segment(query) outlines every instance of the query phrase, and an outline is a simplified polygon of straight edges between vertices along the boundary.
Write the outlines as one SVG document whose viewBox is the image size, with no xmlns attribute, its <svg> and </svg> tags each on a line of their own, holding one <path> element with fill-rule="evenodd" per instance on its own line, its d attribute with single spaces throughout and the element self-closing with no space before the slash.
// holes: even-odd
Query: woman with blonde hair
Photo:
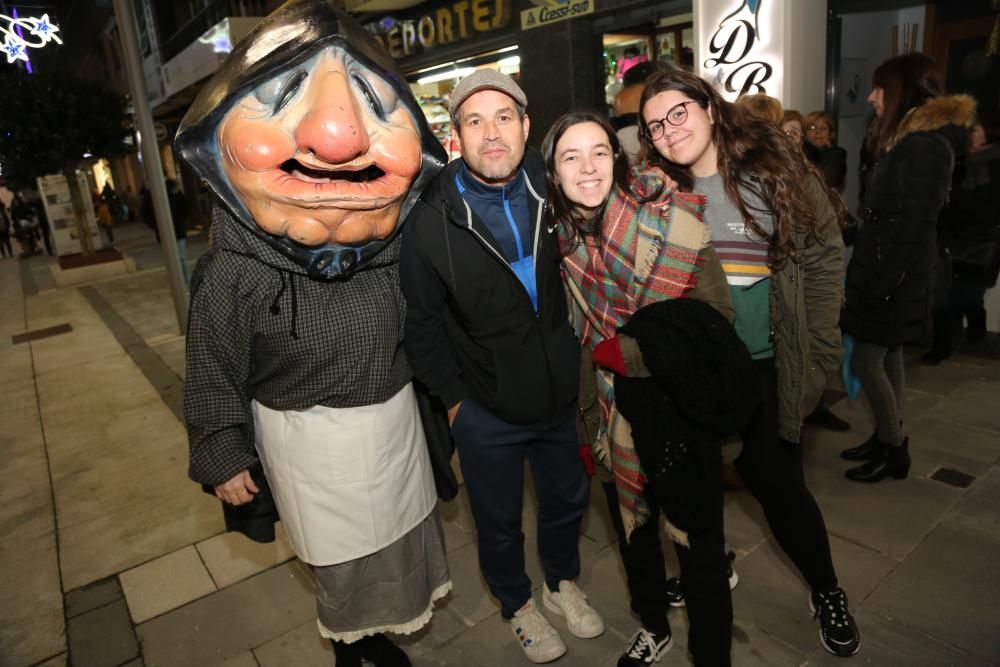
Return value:
<svg viewBox="0 0 1000 667">
<path fill-rule="evenodd" d="M 777 127 L 781 125 L 784 117 L 784 112 L 780 101 L 773 97 L 762 93 L 755 94 L 746 94 L 739 97 L 735 102 L 736 106 L 753 116 L 760 118 L 768 122 Z"/>
<path fill-rule="evenodd" d="M 807 115 L 804 122 L 805 138 L 803 145 L 807 157 L 820 168 L 829 186 L 839 192 L 843 192 L 846 173 L 846 150 L 836 145 L 836 133 L 834 124 L 829 115 L 822 111 L 814 111 Z"/>
</svg>

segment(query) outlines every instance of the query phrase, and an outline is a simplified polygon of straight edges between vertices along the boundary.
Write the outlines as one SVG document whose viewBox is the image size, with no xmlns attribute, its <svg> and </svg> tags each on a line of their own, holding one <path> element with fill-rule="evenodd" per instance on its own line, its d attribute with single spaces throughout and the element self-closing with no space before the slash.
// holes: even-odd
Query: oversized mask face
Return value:
<svg viewBox="0 0 1000 667">
<path fill-rule="evenodd" d="M 415 121 L 390 84 L 339 47 L 327 47 L 299 65 L 280 72 L 243 97 L 226 114 L 216 131 L 225 174 L 258 226 L 269 233 L 285 237 L 301 245 L 356 244 L 389 237 L 398 224 L 401 204 L 422 163 L 421 140 Z"/>
</svg>

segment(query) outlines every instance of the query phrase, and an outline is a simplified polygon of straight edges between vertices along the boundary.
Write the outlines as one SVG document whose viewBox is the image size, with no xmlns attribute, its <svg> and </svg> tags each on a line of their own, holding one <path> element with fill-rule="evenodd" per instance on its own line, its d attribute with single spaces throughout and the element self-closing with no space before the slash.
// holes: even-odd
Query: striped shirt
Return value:
<svg viewBox="0 0 1000 667">
<path fill-rule="evenodd" d="M 740 212 L 730 201 L 725 191 L 721 175 L 717 173 L 711 176 L 695 179 L 693 191 L 707 197 L 705 220 L 711 230 L 714 248 L 721 262 L 729 284 L 744 286 L 751 285 L 771 275 L 767 263 L 768 241 L 756 237 L 746 228 Z M 764 203 L 754 192 L 743 191 L 744 201 L 751 212 L 762 211 L 757 218 L 762 227 L 769 232 L 774 228 L 771 215 L 763 211 L 767 208 Z"/>
<path fill-rule="evenodd" d="M 712 176 L 695 179 L 694 191 L 705 196 L 707 200 L 704 215 L 705 221 L 712 232 L 712 244 L 720 260 L 728 282 L 736 316 L 734 324 L 737 333 L 755 360 L 773 356 L 773 345 L 770 334 L 769 292 L 771 271 L 767 263 L 768 247 L 766 238 L 760 238 L 747 228 L 739 211 L 729 199 L 725 191 L 721 175 L 717 173 Z M 773 229 L 773 219 L 762 199 L 753 191 L 742 189 L 741 194 L 749 211 L 754 214 L 759 225 L 769 234 Z"/>
</svg>

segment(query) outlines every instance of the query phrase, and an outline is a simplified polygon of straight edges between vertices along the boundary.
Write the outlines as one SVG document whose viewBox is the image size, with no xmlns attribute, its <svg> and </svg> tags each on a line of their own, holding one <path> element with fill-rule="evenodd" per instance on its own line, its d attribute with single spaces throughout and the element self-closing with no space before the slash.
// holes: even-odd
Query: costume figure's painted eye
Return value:
<svg viewBox="0 0 1000 667">
<path fill-rule="evenodd" d="M 295 70 L 285 75 L 277 77 L 257 87 L 254 91 L 255 98 L 263 104 L 272 108 L 272 115 L 277 114 L 292 100 L 308 76 L 308 72 L 304 70 Z"/>
<path fill-rule="evenodd" d="M 354 73 L 350 74 L 352 79 L 361 92 L 373 113 L 381 120 L 386 120 L 386 114 L 382 102 L 368 81 L 359 73 Z"/>
<path fill-rule="evenodd" d="M 308 76 L 308 72 L 304 71 L 296 71 L 281 89 L 276 103 L 274 107 L 274 115 L 279 112 L 293 99 L 303 83 Z"/>
<path fill-rule="evenodd" d="M 253 92 L 255 98 L 261 103 L 268 106 L 272 105 L 277 98 L 278 93 L 286 77 L 276 77 L 256 87 Z"/>
</svg>

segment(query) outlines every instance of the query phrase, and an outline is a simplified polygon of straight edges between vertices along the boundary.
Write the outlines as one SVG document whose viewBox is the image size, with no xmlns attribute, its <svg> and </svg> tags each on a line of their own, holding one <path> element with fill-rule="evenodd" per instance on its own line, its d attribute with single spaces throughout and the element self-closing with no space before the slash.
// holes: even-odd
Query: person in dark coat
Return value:
<svg viewBox="0 0 1000 667">
<path fill-rule="evenodd" d="M 941 265 L 938 274 L 942 284 L 935 289 L 936 302 L 932 320 L 934 332 L 932 348 L 921 360 L 924 365 L 935 365 L 951 356 L 954 335 L 962 326 L 963 319 L 967 320 L 966 342 L 974 343 L 984 339 L 986 332 L 985 290 L 995 286 L 1000 266 L 1000 144 L 988 143 L 983 125 L 977 122 L 969 132 L 969 155 L 956 163 L 949 202 L 941 215 L 938 231 Z"/>
<path fill-rule="evenodd" d="M 556 226 L 545 224 L 546 191 L 543 158 L 535 151 L 525 149 L 530 123 L 525 94 L 511 78 L 492 69 L 481 69 L 463 79 L 451 94 L 449 108 L 463 157 L 450 163 L 428 186 L 404 227 L 399 279 L 407 302 L 404 345 L 416 377 L 445 402 L 477 530 L 480 568 L 491 593 L 501 601 L 501 614 L 528 660 L 539 663 L 553 661 L 566 652 L 566 645 L 538 607 L 565 618 L 569 631 L 581 639 L 602 635 L 606 626 L 576 582 L 580 572 L 579 528 L 588 504 L 589 483 L 578 451 L 576 426 L 579 350 L 569 319 L 560 273 Z M 535 602 L 525 564 L 522 524 L 525 462 L 530 465 L 538 500 L 537 535 L 544 576 L 540 604 Z"/>
<path fill-rule="evenodd" d="M 857 341 L 850 367 L 861 382 L 876 419 L 876 430 L 866 442 L 841 452 L 844 459 L 865 462 L 845 472 L 849 480 L 874 483 L 887 477 L 906 478 L 911 464 L 901 414 L 904 384 L 902 345 L 921 339 L 928 313 L 937 259 L 936 232 L 938 217 L 948 196 L 955 156 L 965 152 L 967 129 L 975 114 L 975 101 L 967 96 L 944 96 L 933 61 L 922 54 L 912 53 L 887 60 L 874 71 L 872 92 L 868 99 L 876 113 L 867 141 L 873 161 L 866 190 L 864 218 L 847 271 L 846 300 L 840 327 Z"/>
<path fill-rule="evenodd" d="M 808 114 L 805 118 L 805 139 L 802 145 L 807 157 L 820 168 L 828 185 L 839 192 L 843 192 L 846 178 L 846 150 L 836 145 L 836 134 L 833 122 L 829 115 L 822 111 L 815 111 Z"/>
<path fill-rule="evenodd" d="M 32 206 L 25 201 L 19 192 L 12 200 L 10 210 L 14 236 L 21 246 L 20 258 L 26 258 L 32 256 L 37 252 L 36 212 Z"/>
</svg>

